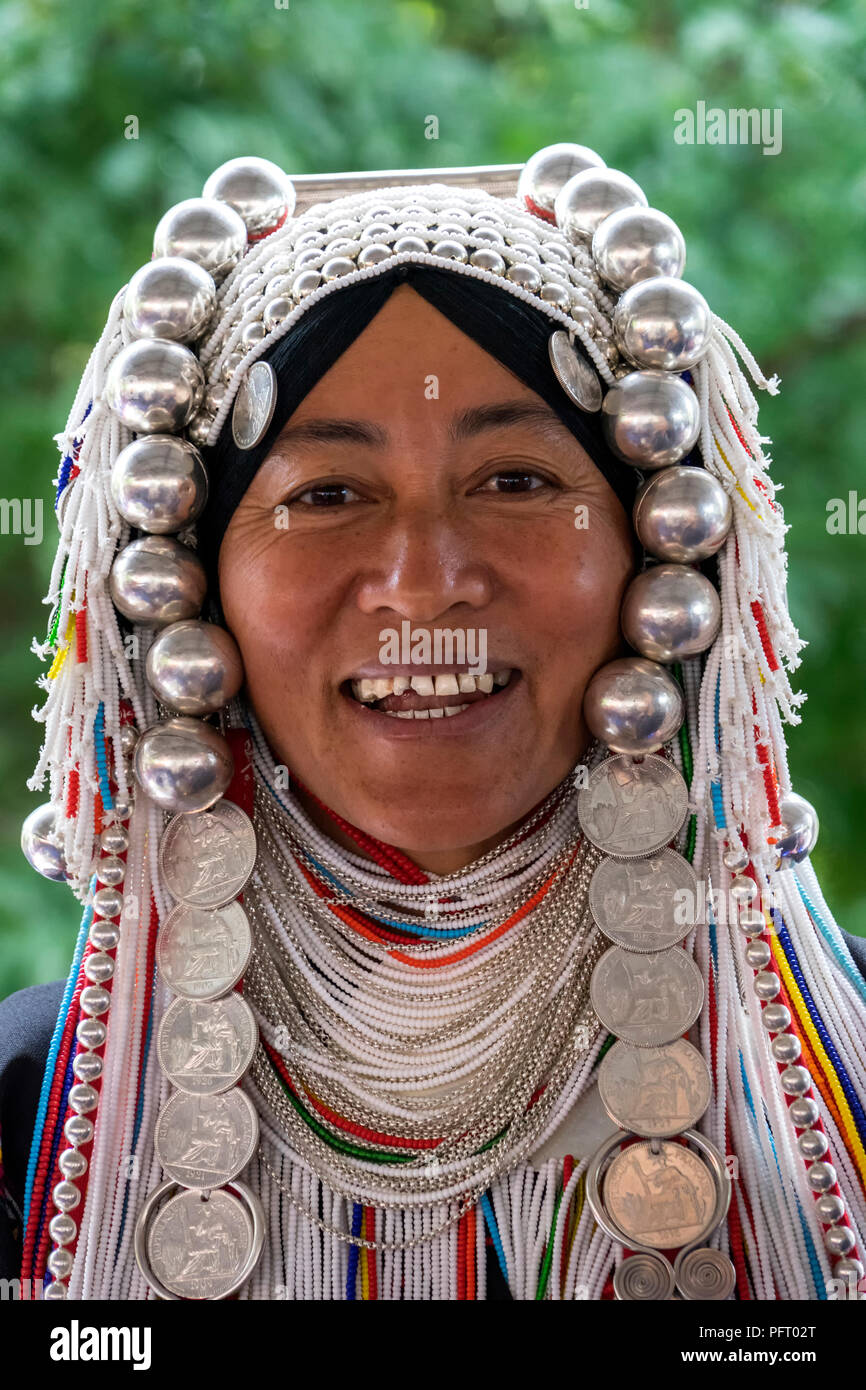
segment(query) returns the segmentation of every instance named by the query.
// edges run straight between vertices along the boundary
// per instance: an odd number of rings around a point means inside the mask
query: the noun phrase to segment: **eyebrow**
[[[465,409],[454,416],[448,429],[453,441],[458,442],[468,439],[486,431],[515,425],[528,424],[568,432],[555,410],[540,401],[513,400]],[[286,427],[277,439],[279,444],[351,443],[375,447],[387,447],[389,434],[382,426],[367,421],[332,418],[306,420]]]

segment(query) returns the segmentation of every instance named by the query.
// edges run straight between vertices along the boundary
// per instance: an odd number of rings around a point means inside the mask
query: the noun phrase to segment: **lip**
[[[519,675],[493,695],[473,703],[459,715],[438,719],[416,720],[397,719],[361,704],[341,689],[339,696],[360,736],[367,735],[391,740],[410,739],[432,740],[470,737],[480,732],[488,732],[504,719],[513,718],[515,699],[522,699],[524,679]],[[397,668],[391,668],[390,674],[401,674]],[[418,674],[420,668],[414,667],[411,673]]]
[[[386,666],[376,663],[369,663],[355,669],[342,678],[341,684],[346,681],[354,681],[366,678],[371,679],[393,678],[397,676],[409,678],[413,676],[426,675],[433,677],[444,674],[485,674],[507,669],[513,671],[519,670],[517,663],[489,655],[482,671],[478,671],[477,664],[468,663],[433,665],[408,665],[390,664]]]

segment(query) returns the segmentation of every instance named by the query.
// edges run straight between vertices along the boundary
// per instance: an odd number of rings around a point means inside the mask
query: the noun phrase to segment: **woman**
[[[23,1193],[22,1278],[44,1280],[46,1298],[591,1298],[817,1298],[862,1276],[856,1232],[864,1217],[863,978],[807,864],[818,828],[813,810],[790,790],[781,725],[799,703],[788,681],[800,645],[785,606],[783,528],[738,351],[757,385],[774,390],[742,343],[686,282],[682,235],[633,182],[582,146],[547,147],[517,170],[360,179],[303,212],[285,175],[262,160],[233,160],[159,223],[152,260],[117,297],[72,411],[58,486],[61,544],[53,577],[46,742],[33,785],[51,775],[51,803],[24,828],[30,862],[71,883],[86,906],[81,937],[47,1052],[26,1173],[9,1175]],[[40,1051],[36,1001],[8,1006],[30,1031],[29,1060]]]

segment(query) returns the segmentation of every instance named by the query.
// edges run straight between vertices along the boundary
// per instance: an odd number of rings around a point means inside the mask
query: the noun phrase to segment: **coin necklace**
[[[709,1069],[701,1054],[683,1036],[700,1014],[705,987],[698,966],[679,946],[699,918],[697,877],[686,859],[669,847],[687,817],[688,791],[680,772],[664,758],[652,754],[641,757],[613,755],[596,768],[578,797],[578,813],[585,836],[608,856],[596,868],[590,888],[590,909],[600,930],[613,943],[595,965],[589,989],[600,1022],[618,1039],[600,1063],[598,1091],[609,1116],[628,1135],[614,1134],[594,1155],[587,1174],[587,1199],[601,1228],[631,1251],[614,1276],[615,1297],[624,1300],[668,1299],[676,1288],[682,1298],[720,1300],[732,1293],[736,1272],[726,1256],[704,1244],[725,1216],[731,1194],[722,1156],[694,1127],[712,1099]],[[662,1252],[679,1251],[672,1264]]]

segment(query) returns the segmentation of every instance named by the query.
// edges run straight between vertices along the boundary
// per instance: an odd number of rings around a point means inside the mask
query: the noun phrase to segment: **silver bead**
[[[97,875],[100,882],[106,886],[113,887],[122,883],[125,877],[126,867],[124,861],[113,856],[108,856],[100,859],[97,865]]]
[[[394,254],[390,246],[384,243],[376,241],[372,241],[363,246],[357,258],[357,266],[362,269],[379,264]]]
[[[21,849],[29,864],[44,877],[54,881],[64,882],[66,878],[66,864],[63,850],[54,840],[56,819],[55,806],[51,803],[46,803],[32,810],[21,826]]]
[[[100,847],[106,853],[113,856],[124,852],[128,849],[129,841],[128,831],[122,826],[115,823],[106,827],[100,834]],[[129,749],[130,755],[134,750],[137,739],[137,734]],[[132,726],[122,726],[127,729]]]
[[[125,757],[131,756],[138,738],[138,731],[133,724],[126,723],[120,726],[119,735],[119,739],[122,752]],[[121,827],[113,827],[112,829],[119,834],[126,834]],[[111,851],[112,852],[119,852],[119,850]]]
[[[864,1277],[864,1264],[857,1258],[845,1257],[838,1260],[833,1267],[833,1275],[840,1279],[852,1279],[857,1283]]]
[[[240,276],[236,284],[238,295],[241,299],[248,297],[253,288],[260,281],[260,272],[256,271],[252,271]]]
[[[806,1129],[797,1137],[797,1147],[803,1158],[807,1160],[815,1160],[823,1158],[829,1148],[829,1143],[825,1133],[815,1129]]]
[[[467,263],[469,254],[467,249],[460,241],[445,239],[436,242],[431,249],[431,253],[435,256],[461,263]]]
[[[856,1247],[856,1238],[850,1226],[834,1225],[824,1233],[824,1240],[826,1248],[831,1255],[845,1257]]]
[[[207,475],[199,453],[192,443],[172,435],[152,435],[135,440],[118,454],[111,472],[111,493],[118,511],[130,525],[152,534],[172,534],[195,522],[203,510],[207,499]]]
[[[679,278],[685,266],[686,252],[685,241],[679,228],[664,212],[648,207],[624,207],[602,220],[592,237],[592,253],[601,277],[616,290],[622,291],[643,280],[660,276]]]
[[[240,341],[244,350],[247,351],[263,340],[267,334],[262,320],[257,318],[252,320],[243,327],[240,336]]]
[[[689,452],[697,441],[700,430],[700,409],[696,394],[680,377],[660,371],[629,372],[607,391],[602,408],[602,422],[606,439],[613,452],[624,461],[644,470],[653,470],[677,462]]]
[[[494,226],[483,225],[479,225],[472,228],[470,235],[475,240],[486,245],[491,245],[497,247],[504,247],[505,243],[504,237],[501,231]]]
[[[81,1192],[75,1184],[64,1179],[53,1188],[52,1197],[54,1204],[60,1212],[64,1213],[74,1210],[79,1204],[81,1200]]]
[[[197,357],[182,344],[159,338],[136,340],[121,349],[108,368],[104,389],[104,397],[109,407],[128,428],[138,434],[175,433],[184,428],[199,408],[204,395],[204,375]]]
[[[737,846],[729,849],[725,851],[722,857],[724,866],[732,871],[737,873],[741,872],[748,867],[750,861],[748,853],[744,848]],[[664,472],[655,476],[658,477],[665,477]]]
[[[563,186],[554,202],[555,219],[560,230],[570,239],[589,241],[604,219],[623,207],[647,205],[647,198],[636,182],[620,171],[605,167],[587,169],[571,177]]]
[[[60,1152],[58,1159],[58,1167],[63,1177],[69,1180],[81,1178],[88,1169],[88,1160],[76,1149],[67,1149]]]
[[[43,1300],[54,1301],[62,1301],[67,1299],[68,1293],[66,1286],[63,1282],[56,1280],[44,1287],[42,1295]]]
[[[223,381],[226,385],[230,384],[235,373],[240,366],[244,358],[244,354],[235,350],[227,356],[221,368],[221,376]]]
[[[398,238],[393,247],[393,255],[406,254],[425,254],[428,250],[428,246],[425,239],[416,235],[408,234]]]
[[[680,563],[695,563],[717,553],[731,530],[732,508],[729,496],[719,482],[702,467],[679,465],[667,468],[647,479],[638,489],[633,510],[633,522],[640,542],[649,553],[662,560]]]
[[[791,1102],[788,1112],[792,1123],[798,1128],[810,1127],[816,1124],[821,1116],[817,1102],[811,1097],[803,1095]]]
[[[324,282],[329,283],[342,277],[351,274],[356,271],[357,267],[355,262],[345,256],[334,256],[324,262],[321,271],[321,277]]]
[[[215,199],[232,207],[241,218],[251,238],[257,239],[276,229],[292,215],[296,202],[296,193],[291,181],[279,166],[263,158],[248,156],[231,159],[220,166],[210,175],[203,188],[203,197]]]
[[[518,179],[517,196],[531,212],[552,219],[555,201],[564,184],[577,173],[592,167],[605,167],[601,157],[586,146],[571,143],[561,142],[544,147],[535,152],[525,163]]]
[[[73,1257],[70,1251],[62,1248],[50,1252],[47,1259],[47,1268],[56,1280],[64,1280],[68,1278],[72,1270],[73,1262]]]
[[[761,935],[766,929],[766,921],[763,913],[758,910],[748,909],[739,913],[738,926],[747,936]]]
[[[113,976],[115,968],[113,959],[107,953],[97,952],[87,958],[84,963],[84,971],[85,977],[95,984],[103,984]]]
[[[810,1187],[813,1191],[821,1193],[829,1191],[836,1185],[837,1177],[836,1171],[832,1164],[819,1160],[811,1165],[807,1170],[806,1176]]]
[[[673,737],[681,725],[684,713],[684,703],[680,687],[661,665],[641,658],[620,658],[605,665],[594,675],[585,692],[583,706],[584,718],[591,732],[614,752],[640,755],[653,751]]]
[[[94,1087],[86,1083],[80,1083],[71,1087],[68,1098],[69,1107],[79,1114],[86,1114],[94,1110],[98,1104],[99,1094]]]
[[[97,890],[93,896],[93,906],[95,914],[100,917],[113,918],[120,915],[123,905],[123,896],[116,888],[105,887]]]
[[[781,1004],[771,1003],[762,1008],[761,1021],[766,1031],[775,1033],[784,1031],[790,1026],[791,1016],[787,1007]]]
[[[141,267],[132,277],[126,289],[123,302],[124,319],[135,338],[157,338],[186,343],[200,337],[216,308],[216,287],[212,276],[194,261],[175,256],[158,258]]]
[[[220,381],[216,381],[206,388],[202,413],[214,417],[224,401],[226,394],[226,385]]]
[[[116,818],[116,822],[120,822],[127,821],[132,813],[133,803],[130,797],[118,794],[113,797],[113,810],[111,814]]]
[[[616,343],[623,356],[639,368],[652,368],[672,372],[682,372],[692,367],[706,355],[712,329],[712,319],[708,303],[696,288],[676,278],[662,276],[638,282],[623,293],[614,311],[613,326]]]
[[[114,604],[124,616],[145,626],[160,627],[198,615],[204,600],[207,584],[204,568],[192,550],[168,536],[146,536],[127,545],[115,558],[109,577],[110,590]]]
[[[768,943],[760,939],[749,942],[745,949],[745,958],[750,967],[756,970],[763,970],[771,959],[771,951]]]
[[[790,1033],[780,1033],[771,1041],[771,1049],[774,1059],[779,1063],[786,1066],[797,1062],[801,1056],[802,1048],[799,1038],[795,1035]]]
[[[532,293],[537,293],[542,284],[542,276],[537,267],[525,262],[518,262],[511,265],[507,272],[507,279]]]
[[[786,1068],[780,1075],[780,1081],[783,1091],[788,1095],[803,1097],[812,1088],[811,1076],[805,1067],[793,1065]],[[775,1007],[770,1004],[770,1008]]]
[[[206,198],[192,198],[183,201],[167,211],[157,226],[154,238],[154,254],[158,257],[181,257],[203,267],[218,285],[237,264],[247,244],[246,226],[233,208]]]
[[[101,1047],[105,1042],[107,1035],[106,1025],[100,1020],[93,1018],[85,1018],[80,1021],[76,1028],[76,1038],[83,1047],[94,1049]]]
[[[481,246],[470,253],[469,260],[472,265],[497,275],[504,275],[506,268],[506,262],[499,252],[488,246]]]
[[[779,858],[779,867],[784,869],[801,862],[811,853],[817,842],[819,827],[817,814],[810,803],[794,792],[787,792],[778,799],[782,825],[774,829],[775,840],[774,849]]]
[[[158,698],[172,710],[184,715],[203,716],[216,712],[238,693],[243,679],[243,669],[237,644],[229,632],[216,624],[195,620],[189,620],[164,628],[149,649],[146,660],[147,680]]]
[[[99,951],[103,952],[115,949],[120,939],[120,929],[117,924],[97,917],[91,925],[88,937],[92,945]]]
[[[359,241],[364,245],[386,241],[391,237],[395,229],[393,224],[379,220],[367,224],[360,233]]]
[[[283,322],[293,310],[294,306],[292,300],[284,296],[280,295],[266,302],[263,313],[263,322],[266,332],[269,333]]]
[[[815,1200],[815,1211],[818,1218],[824,1225],[840,1221],[845,1215],[845,1204],[841,1196],[833,1193],[825,1193]]]
[[[188,441],[199,449],[207,444],[214,417],[206,412],[201,412],[194,417],[187,428]]]
[[[756,997],[763,1001],[769,1001],[777,997],[781,987],[780,982],[776,974],[771,971],[760,971],[753,980],[753,987]]]
[[[91,1016],[99,1016],[108,1011],[111,1001],[111,996],[109,992],[100,986],[87,986],[82,991],[80,997],[81,1008],[84,1013]]]
[[[92,1051],[84,1051],[76,1054],[72,1065],[74,1074],[79,1081],[90,1084],[94,1082],[102,1074],[103,1066],[103,1059]]]
[[[60,1213],[51,1218],[49,1225],[49,1233],[53,1241],[58,1245],[63,1245],[71,1243],[77,1235],[77,1225],[72,1217],[64,1213]]]
[[[292,297],[299,301],[320,287],[322,283],[322,275],[317,271],[307,269],[301,271],[294,279],[292,283]]]
[[[80,1115],[73,1115],[68,1118],[64,1126],[64,1134],[69,1143],[82,1147],[92,1140],[94,1132],[94,1125],[92,1120]]]
[[[650,567],[633,578],[624,594],[621,613],[622,631],[627,641],[643,656],[655,661],[666,663],[683,660],[706,650],[715,640],[721,624],[721,604],[717,590],[708,578],[692,567],[667,563]]]
[[[737,875],[732,880],[729,886],[729,894],[738,906],[752,904],[758,896],[758,889],[754,880],[745,875]]]
[[[549,282],[542,285],[538,297],[544,302],[568,312],[571,304],[571,295],[569,290],[565,285],[554,282]]]
[[[226,791],[233,774],[233,760],[226,740],[208,725],[180,715],[155,725],[143,733],[136,750],[134,767],[136,779],[146,794],[161,807],[174,813],[199,811],[208,808]]]

